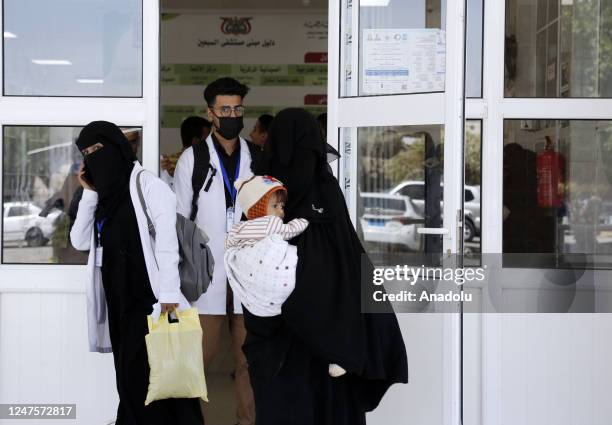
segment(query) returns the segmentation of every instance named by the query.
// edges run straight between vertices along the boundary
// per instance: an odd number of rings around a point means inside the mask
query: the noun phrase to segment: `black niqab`
[[[115,124],[104,121],[95,121],[90,123],[82,129],[77,139],[76,144],[81,151],[100,142],[104,147],[84,157],[86,172],[86,177],[90,179],[99,197],[98,205],[95,215],[97,220],[108,219],[112,216],[120,203],[129,193],[129,179],[136,157],[127,139],[123,133]]]

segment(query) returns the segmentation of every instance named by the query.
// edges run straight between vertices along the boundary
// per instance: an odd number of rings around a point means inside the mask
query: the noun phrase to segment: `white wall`
[[[115,375],[112,354],[88,353],[85,295],[80,293],[34,293],[0,292],[0,391],[0,403],[57,403],[76,404],[77,420],[52,420],[58,424],[85,424],[90,425],[107,424],[114,418],[118,401],[115,384]],[[0,420],[0,424],[13,424],[15,420]],[[41,422],[34,420],[22,420],[24,424]]]

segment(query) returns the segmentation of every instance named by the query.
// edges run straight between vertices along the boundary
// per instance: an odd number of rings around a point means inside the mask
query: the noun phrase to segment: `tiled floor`
[[[205,425],[234,425],[236,422],[236,407],[234,387],[234,382],[231,376],[233,370],[234,360],[234,356],[231,349],[231,341],[229,331],[224,326],[221,336],[221,340],[218,353],[211,366],[205,373],[207,384],[209,403],[202,403],[205,417]]]

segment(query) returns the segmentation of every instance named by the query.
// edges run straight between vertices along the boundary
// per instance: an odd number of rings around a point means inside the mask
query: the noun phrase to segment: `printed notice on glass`
[[[444,91],[445,75],[445,57],[446,53],[445,38],[445,31],[438,29],[365,29],[363,36],[363,49],[362,94],[386,94],[439,92]]]

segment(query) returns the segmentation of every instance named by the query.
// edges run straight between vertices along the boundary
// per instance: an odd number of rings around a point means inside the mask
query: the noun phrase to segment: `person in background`
[[[133,151],[135,156],[138,157],[139,151],[141,144],[141,129],[137,128],[135,129],[129,128],[131,129],[123,130],[123,131]]]
[[[198,399],[175,398],[156,401],[145,407],[150,374],[145,338],[148,332],[147,317],[157,306],[162,312],[191,307],[181,292],[178,266],[179,250],[176,229],[176,198],[170,189],[159,179],[140,165],[127,138],[114,123],[97,121],[84,126],[75,143],[85,159],[78,173],[78,179],[84,189],[70,237],[73,248],[83,251],[89,250],[88,268],[89,280],[86,286],[89,348],[91,352],[113,353],[119,402],[115,425],[148,425],[161,424],[202,425],[203,421]],[[147,220],[136,188],[139,178],[145,205],[150,211],[156,233],[154,244],[149,233]]]
[[[204,140],[208,137],[211,131],[211,123],[204,118],[197,116],[190,116],[183,121],[180,128],[182,147],[181,151],[168,155],[163,155],[161,159],[161,173],[160,178],[170,186],[174,191],[174,173],[177,162],[182,153],[188,148]]]
[[[251,167],[254,174],[258,174],[257,171],[258,164],[263,154],[264,147],[267,141],[269,129],[274,117],[269,114],[262,114],[257,120],[249,136],[251,140],[248,144],[252,159],[252,163]]]
[[[234,181],[251,177],[251,157],[247,143],[240,135],[243,128],[244,107],[242,102],[250,89],[235,79],[226,77],[218,79],[207,86],[203,94],[208,108],[208,117],[214,126],[212,132],[203,145],[198,145],[186,149],[179,159],[174,173],[177,202],[177,212],[185,217],[191,217],[193,196],[192,176],[195,163],[195,150],[208,149],[209,162],[203,186],[199,192],[195,222],[210,238],[209,244],[215,261],[213,280],[207,291],[195,304],[199,311],[203,332],[203,342],[204,368],[208,370],[218,350],[222,327],[229,322],[235,361],[235,382],[238,425],[253,425],[255,421],[255,408],[246,359],[241,349],[246,335],[241,301],[229,286],[224,266],[224,245],[227,233],[233,225],[239,222],[243,214],[241,207],[236,202],[237,191],[234,186]],[[223,409],[222,405],[211,401],[205,405],[205,413],[215,409]]]

